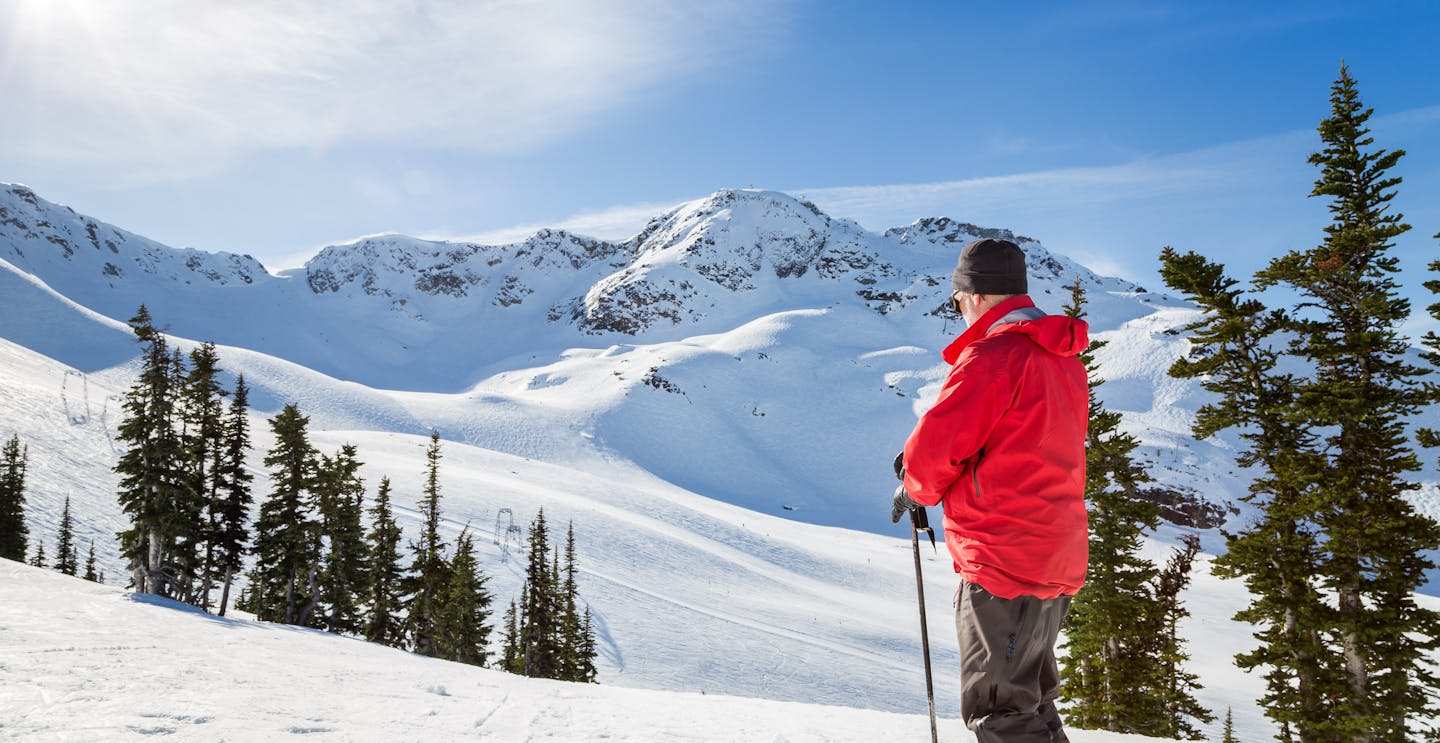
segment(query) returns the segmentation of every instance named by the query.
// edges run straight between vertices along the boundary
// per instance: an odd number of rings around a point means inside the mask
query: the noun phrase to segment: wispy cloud
[[[700,3],[641,0],[595,3],[584,0],[513,1],[409,0],[282,1],[164,0],[122,4],[111,0],[17,0],[0,5],[0,87],[4,92],[6,114],[0,118],[0,155],[133,166],[161,176],[214,168],[259,148],[323,151],[333,146],[379,144],[440,147],[480,153],[520,153],[585,127],[649,89],[717,63],[729,49],[766,32],[748,0]]]

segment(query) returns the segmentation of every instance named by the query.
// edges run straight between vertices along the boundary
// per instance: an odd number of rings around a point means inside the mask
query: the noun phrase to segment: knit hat
[[[1027,293],[1027,276],[1024,252],[1014,243],[1006,240],[991,238],[984,238],[969,243],[962,248],[952,279],[952,291],[988,295],[1017,295]]]

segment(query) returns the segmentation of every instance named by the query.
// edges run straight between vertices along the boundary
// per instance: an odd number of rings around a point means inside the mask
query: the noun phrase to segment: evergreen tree
[[[531,525],[529,533],[523,622],[520,629],[520,650],[523,656],[523,672],[527,677],[559,678],[561,643],[558,623],[560,603],[549,558],[549,535],[542,507]]]
[[[129,563],[135,591],[179,598],[186,588],[186,557],[175,552],[187,532],[185,478],[174,363],[162,333],[154,327],[147,309],[142,304],[130,323],[138,342],[144,345],[141,374],[122,400],[124,416],[119,426],[117,440],[128,445],[114,468],[120,476],[119,504],[131,520],[131,527],[120,534],[122,553]]]
[[[501,670],[516,674],[524,674],[523,653],[520,647],[519,634],[520,621],[516,601],[512,599],[505,615],[504,637],[502,643]],[[522,595],[521,604],[524,604],[524,593],[522,588]]]
[[[579,655],[580,661],[572,680],[584,683],[595,683],[597,679],[597,671],[594,660],[597,656],[596,640],[592,614],[588,605],[584,612],[581,624]]]
[[[1312,426],[1324,430],[1324,464],[1316,476],[1312,519],[1325,538],[1317,575],[1335,598],[1325,629],[1337,654],[1329,661],[1341,672],[1326,680],[1325,695],[1334,701],[1331,712],[1315,725],[1321,734],[1355,742],[1405,740],[1412,724],[1433,731],[1439,686],[1431,654],[1440,644],[1440,613],[1417,606],[1412,594],[1425,581],[1424,572],[1436,565],[1425,553],[1440,547],[1440,524],[1414,511],[1404,496],[1420,486],[1407,475],[1421,467],[1408,442],[1407,422],[1435,394],[1420,378],[1426,371],[1407,362],[1408,343],[1399,331],[1409,316],[1409,302],[1399,295],[1392,240],[1410,229],[1389,204],[1401,179],[1387,174],[1405,152],[1375,149],[1366,124],[1373,112],[1361,103],[1355,82],[1343,64],[1331,93],[1331,114],[1318,126],[1323,148],[1309,159],[1322,170],[1311,195],[1327,197],[1332,218],[1321,245],[1279,257],[1257,276],[1259,287],[1284,286],[1304,298],[1287,328],[1292,335],[1287,352],[1313,365],[1313,374],[1298,393]]]
[[[390,504],[391,485],[388,477],[382,477],[372,510],[373,527],[369,537],[369,570],[371,574],[369,609],[365,634],[366,640],[394,647],[402,647],[405,642],[403,620],[397,615],[403,605],[402,583],[404,575],[399,552],[402,532],[393,515]]]
[[[491,597],[486,587],[487,579],[474,556],[473,541],[467,528],[457,538],[454,554],[449,566],[447,583],[442,593],[437,616],[437,643],[441,658],[469,664],[483,666],[487,663],[490,628],[487,622],[491,613],[490,607]]]
[[[78,556],[74,541],[73,519],[71,513],[70,497],[67,493],[64,503],[57,541],[57,555],[55,560],[54,569],[64,574],[74,576],[78,571]]]
[[[93,537],[90,541],[88,554],[85,565],[83,579],[94,582],[101,582],[100,577],[96,571],[94,542]]]
[[[42,568],[46,567],[46,557],[43,540],[37,540],[37,551],[31,563],[34,567],[38,567]]]
[[[1238,666],[1247,670],[1266,668],[1267,693],[1261,700],[1268,716],[1306,742],[1322,740],[1313,728],[1327,712],[1327,702],[1321,689],[1326,653],[1321,629],[1328,613],[1317,578],[1321,546],[1311,514],[1318,473],[1323,465],[1316,438],[1300,408],[1300,377],[1279,370],[1281,355],[1272,340],[1289,322],[1286,312],[1268,310],[1259,299],[1245,297],[1237,282],[1224,274],[1224,267],[1192,252],[1181,254],[1167,247],[1161,254],[1163,280],[1204,310],[1204,318],[1183,328],[1191,343],[1190,354],[1172,364],[1170,375],[1197,380],[1216,400],[1198,408],[1193,434],[1200,440],[1234,427],[1246,446],[1237,457],[1238,465],[1258,471],[1245,500],[1263,509],[1259,520],[1237,533],[1226,533],[1227,551],[1214,562],[1217,576],[1244,579],[1253,601],[1234,618],[1257,626],[1258,649],[1236,656]]]
[[[1199,551],[1199,538],[1193,535],[1183,537],[1183,547],[1175,552],[1164,568],[1160,570],[1153,583],[1153,592],[1156,602],[1150,614],[1152,648],[1148,654],[1159,673],[1159,684],[1154,693],[1155,701],[1163,712],[1163,718],[1155,734],[1168,738],[1202,740],[1203,736],[1193,722],[1208,723],[1213,721],[1214,715],[1199,704],[1194,695],[1199,688],[1198,676],[1185,670],[1184,663],[1190,658],[1184,649],[1184,640],[1179,633],[1179,622],[1190,615],[1180,598],[1180,593],[1190,584],[1192,563]]]
[[[361,605],[369,596],[370,571],[367,562],[367,549],[362,521],[364,484],[357,474],[361,464],[358,460],[355,445],[345,444],[334,458],[322,457],[316,481],[316,491],[321,521],[321,532],[326,548],[320,579],[320,596],[324,614],[324,628],[331,632],[343,634],[358,634],[363,627]]]
[[[1232,709],[1227,707],[1223,730],[1222,739],[1221,743],[1238,743],[1234,735]]]
[[[1160,684],[1157,667],[1149,657],[1153,636],[1149,620],[1156,612],[1152,584],[1158,572],[1154,564],[1140,556],[1143,534],[1158,527],[1159,507],[1139,496],[1136,486],[1150,479],[1130,458],[1139,441],[1119,430],[1120,415],[1105,408],[1094,392],[1104,381],[1095,374],[1094,352],[1103,344],[1093,343],[1080,357],[1089,372],[1089,424],[1087,433],[1085,494],[1089,510],[1090,554],[1086,585],[1075,597],[1065,621],[1066,644],[1061,663],[1062,695],[1071,702],[1066,719],[1072,726],[1150,735],[1162,726],[1165,713],[1155,693]],[[1069,317],[1083,317],[1085,293],[1078,279],[1071,288],[1071,302],[1064,310]]]
[[[224,508],[224,468],[226,429],[224,398],[228,393],[221,387],[218,378],[220,371],[215,343],[205,342],[190,353],[190,367],[181,390],[185,425],[184,445],[187,489],[190,495],[189,518],[198,522],[192,537],[195,541],[186,551],[194,555],[197,562],[197,604],[209,611],[211,590],[217,581],[217,549],[222,539],[221,519]]]
[[[318,525],[314,517],[313,491],[315,483],[316,453],[309,443],[306,429],[309,419],[292,403],[269,421],[276,442],[263,461],[271,469],[272,492],[260,508],[255,530],[255,565],[245,608],[264,621],[276,621],[288,624],[307,624],[313,611],[318,568]]]
[[[253,476],[246,467],[246,458],[250,448],[248,412],[248,389],[243,374],[237,376],[235,387],[224,423],[223,442],[214,472],[217,490],[213,544],[217,562],[215,568],[223,583],[219,611],[220,617],[225,615],[234,576],[243,568],[243,561],[249,536],[247,524],[252,501],[251,486]]]
[[[17,433],[12,435],[0,451],[0,557],[23,562],[28,551],[28,530],[24,515],[26,469],[28,462],[28,446],[22,447]]]
[[[438,466],[440,458],[440,440],[438,432],[433,432],[427,452],[426,478],[420,508],[424,522],[420,541],[411,545],[414,556],[410,575],[407,585],[409,598],[408,631],[415,653],[439,658],[441,651],[437,628],[438,614],[444,588],[449,582],[449,563],[444,554],[444,545],[439,534],[440,513],[439,500]]]

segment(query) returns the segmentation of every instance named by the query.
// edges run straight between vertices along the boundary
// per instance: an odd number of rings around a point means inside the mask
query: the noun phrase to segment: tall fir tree
[[[79,569],[78,554],[74,540],[74,524],[72,516],[70,497],[67,493],[64,503],[57,538],[57,553],[55,560],[54,569],[67,575],[75,576]]]
[[[543,678],[559,678],[562,646],[559,629],[560,601],[549,556],[550,546],[549,531],[542,507],[530,527],[527,545],[528,550],[522,624],[520,628],[519,649],[522,656],[522,671],[525,676]]]
[[[345,444],[335,457],[322,456],[316,479],[316,490],[322,539],[325,545],[324,566],[320,576],[319,589],[324,628],[328,631],[341,634],[359,634],[364,627],[361,606],[369,596],[370,572],[362,518],[364,485],[358,474],[361,465],[355,445]]]
[[[1066,719],[1074,727],[1149,734],[1161,727],[1164,714],[1154,695],[1159,683],[1157,668],[1147,657],[1152,638],[1148,618],[1155,614],[1152,583],[1158,572],[1154,564],[1140,556],[1144,533],[1158,528],[1159,507],[1139,496],[1138,485],[1150,479],[1133,461],[1131,456],[1139,441],[1120,430],[1121,415],[1105,408],[1094,392],[1104,381],[1096,374],[1094,353],[1104,342],[1095,342],[1079,356],[1089,372],[1089,422],[1086,445],[1086,496],[1090,525],[1089,564],[1085,587],[1075,597],[1065,621],[1065,645],[1061,663],[1062,696],[1070,702]],[[1071,288],[1071,300],[1064,310],[1069,317],[1084,317],[1085,292],[1078,278]]]
[[[316,453],[308,441],[308,420],[292,402],[269,421],[276,442],[263,461],[270,468],[271,490],[269,498],[261,505],[255,528],[255,562],[245,608],[262,620],[306,625],[313,609],[318,568],[319,536],[313,500],[316,472]]]
[[[242,373],[237,378],[224,423],[222,452],[214,470],[218,490],[217,494],[215,529],[212,536],[216,559],[215,570],[222,583],[219,612],[223,617],[226,613],[234,577],[242,568],[249,536],[248,520],[253,499],[251,488],[253,477],[245,463],[250,450],[248,389]]]
[[[1343,65],[1331,91],[1331,114],[1318,126],[1323,148],[1309,158],[1321,171],[1311,195],[1328,198],[1331,220],[1321,245],[1280,256],[1256,276],[1259,287],[1283,286],[1303,298],[1287,329],[1292,335],[1287,352],[1314,367],[1298,394],[1312,425],[1324,431],[1325,459],[1315,478],[1313,520],[1325,540],[1317,571],[1324,588],[1336,596],[1325,628],[1337,653],[1330,662],[1341,671],[1326,680],[1325,695],[1334,701],[1330,713],[1314,726],[1322,735],[1358,743],[1406,739],[1412,727],[1435,731],[1436,695],[1440,690],[1431,653],[1440,646],[1440,613],[1419,606],[1412,596],[1435,563],[1426,554],[1440,547],[1440,524],[1414,510],[1405,496],[1420,486],[1408,475],[1421,467],[1409,443],[1407,423],[1435,394],[1421,378],[1427,371],[1407,361],[1408,342],[1400,332],[1411,311],[1396,282],[1400,263],[1391,253],[1394,238],[1410,229],[1390,207],[1401,179],[1387,174],[1405,152],[1377,149],[1366,125],[1373,111],[1363,105],[1348,68]]]
[[[591,683],[596,677],[595,660],[595,640],[588,607],[581,613],[576,575],[577,569],[577,554],[573,522],[568,524],[564,553],[564,576],[556,575],[560,599],[560,629],[562,652],[560,667],[560,679]]]
[[[219,581],[217,549],[221,541],[221,514],[223,510],[224,464],[226,429],[224,398],[228,394],[219,383],[219,357],[214,343],[206,342],[191,351],[189,369],[181,389],[185,426],[184,447],[188,490],[191,495],[191,518],[201,523],[196,535],[198,543],[190,546],[197,559],[197,603],[208,612],[214,585]]]
[[[420,506],[421,515],[424,520],[420,541],[412,544],[413,560],[409,578],[407,582],[408,606],[407,629],[415,653],[439,658],[441,651],[437,625],[442,592],[449,581],[449,563],[444,554],[445,546],[438,532],[441,518],[438,472],[441,455],[439,432],[433,432],[426,455],[427,460],[425,481]]]
[[[28,551],[28,529],[24,514],[26,473],[28,461],[28,446],[22,446],[18,434],[13,434],[0,449],[0,557],[23,562]]]
[[[448,571],[448,581],[443,590],[437,616],[436,629],[439,657],[458,662],[482,666],[487,665],[490,630],[489,624],[491,596],[486,586],[488,579],[479,565],[474,553],[473,539],[467,528],[458,536]]]
[[[388,477],[382,477],[371,513],[373,526],[368,539],[369,571],[371,575],[369,603],[365,634],[368,641],[401,648],[405,645],[404,622],[400,615],[404,598],[403,587],[404,569],[400,563],[400,547],[402,532],[395,519],[390,504],[391,483]]]
[[[140,376],[124,397],[122,405],[124,416],[118,427],[117,440],[126,446],[114,469],[120,476],[119,504],[131,521],[130,528],[119,534],[123,556],[128,560],[135,591],[180,599],[187,588],[187,559],[176,551],[187,534],[185,478],[175,366],[163,334],[156,329],[146,307],[142,304],[130,323],[138,342],[143,345]]]
[[[1161,252],[1162,279],[1205,311],[1202,318],[1182,329],[1192,345],[1189,354],[1173,363],[1169,373],[1177,378],[1196,379],[1215,397],[1197,410],[1194,435],[1202,440],[1228,429],[1236,429],[1244,444],[1236,463],[1257,472],[1245,500],[1261,509],[1261,517],[1238,532],[1226,532],[1227,550],[1214,563],[1215,575],[1243,579],[1253,600],[1234,618],[1255,625],[1259,648],[1236,656],[1237,666],[1247,670],[1265,669],[1266,693],[1261,700],[1269,717],[1304,742],[1324,740],[1315,729],[1329,708],[1321,683],[1326,674],[1323,629],[1328,612],[1318,579],[1321,544],[1311,513],[1323,457],[1299,400],[1300,376],[1280,369],[1282,357],[1276,339],[1290,322],[1284,310],[1268,310],[1260,299],[1246,296],[1237,281],[1225,275],[1224,267],[1193,252],[1181,253],[1167,247]]]

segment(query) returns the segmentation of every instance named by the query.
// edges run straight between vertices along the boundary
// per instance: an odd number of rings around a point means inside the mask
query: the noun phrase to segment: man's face
[[[951,298],[952,307],[963,317],[967,325],[972,325],[982,317],[987,309],[986,304],[986,295],[964,292],[955,292]]]

